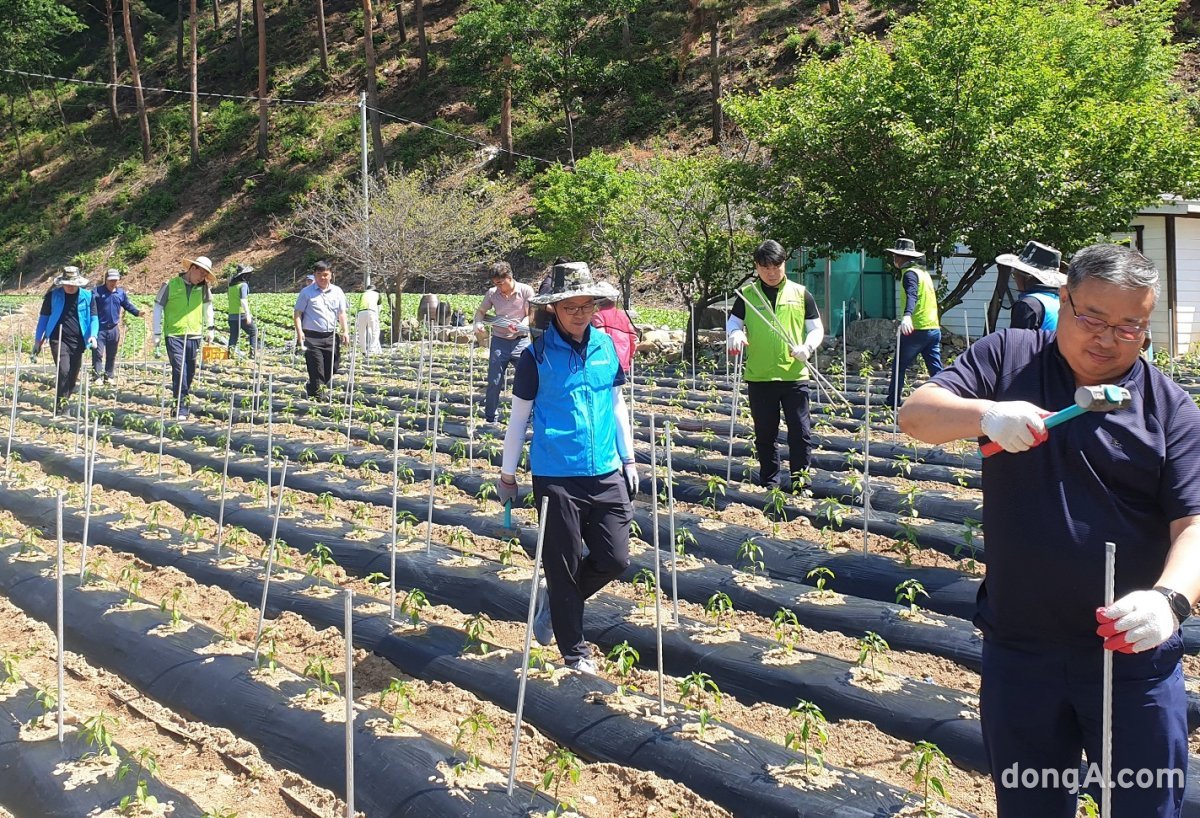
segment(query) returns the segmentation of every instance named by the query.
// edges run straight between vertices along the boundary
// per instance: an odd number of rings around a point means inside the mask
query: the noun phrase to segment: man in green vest
[[[152,343],[156,350],[164,334],[172,372],[172,393],[176,402],[175,413],[178,420],[186,419],[189,415],[188,399],[200,352],[201,341],[206,331],[209,341],[213,336],[213,308],[210,288],[217,281],[212,271],[212,263],[205,255],[193,259],[183,259],[188,265],[187,270],[162,285],[155,300],[152,321],[153,332]]]
[[[781,408],[787,424],[790,474],[793,478],[808,468],[811,441],[807,361],[823,339],[823,325],[813,296],[802,286],[787,279],[785,272],[786,253],[778,242],[767,239],[754,251],[753,258],[757,278],[740,289],[726,326],[729,352],[734,355],[744,355],[744,373],[755,434],[755,447],[760,466],[759,485],[789,489],[791,482],[781,475],[777,444]]]
[[[924,358],[930,377],[943,370],[940,353],[941,334],[936,292],[931,276],[917,260],[924,257],[924,252],[915,249],[915,244],[911,239],[898,238],[894,247],[888,250],[894,267],[899,271],[905,295],[905,307],[899,328],[898,358],[893,361],[888,394],[888,400],[894,411],[898,408],[907,370],[919,355]]]
[[[249,291],[248,278],[255,268],[249,265],[239,264],[235,274],[230,280],[227,296],[227,308],[229,335],[228,348],[231,354],[236,350],[241,329],[246,332],[249,345],[249,356],[253,361],[257,348],[257,332],[249,306]]]

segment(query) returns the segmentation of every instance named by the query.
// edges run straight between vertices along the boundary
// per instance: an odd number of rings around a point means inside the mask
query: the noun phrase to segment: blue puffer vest
[[[35,343],[40,343],[52,336],[61,318],[65,303],[65,291],[60,287],[56,287],[51,293],[51,312],[49,316],[40,315],[35,331]],[[98,336],[98,320],[92,309],[92,291],[80,287],[78,294],[76,308],[80,330],[84,341]]]
[[[613,383],[618,371],[618,361],[613,342],[607,334],[588,328],[583,358],[560,334],[552,322],[533,349],[538,368],[539,386],[533,408],[533,435],[530,451],[531,473],[544,477],[599,476],[620,469],[621,461],[617,451],[617,429],[612,400]]]

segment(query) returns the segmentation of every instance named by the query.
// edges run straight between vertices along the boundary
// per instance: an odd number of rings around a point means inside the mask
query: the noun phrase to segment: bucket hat
[[[1066,275],[1060,272],[1061,252],[1055,248],[1030,240],[1019,255],[1003,254],[995,258],[996,265],[1004,265],[1029,276],[1048,288],[1058,288],[1065,285],[1067,281]]]
[[[887,252],[891,254],[908,258],[920,258],[924,256],[924,252],[916,249],[914,241],[907,238],[898,238],[892,248],[888,248]]]
[[[569,262],[555,265],[552,270],[552,283],[551,290],[548,294],[536,296],[529,301],[537,306],[551,304],[571,298],[587,296],[599,299],[606,298],[615,300],[619,294],[614,286],[605,282],[596,282],[588,265],[584,262]]]
[[[70,286],[83,287],[89,284],[88,278],[81,273],[78,267],[74,266],[65,266],[61,274],[54,281],[55,286],[69,285]]]

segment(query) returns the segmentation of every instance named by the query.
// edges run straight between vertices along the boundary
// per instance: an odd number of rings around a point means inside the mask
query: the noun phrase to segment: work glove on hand
[[[727,348],[730,354],[739,355],[749,343],[747,335],[744,330],[735,330],[728,335],[727,344]]]
[[[795,344],[790,346],[789,351],[792,358],[807,362],[810,358],[812,350],[807,345],[801,344]]]
[[[911,315],[904,315],[900,323],[899,328],[901,334],[906,336],[911,334],[914,330]]]
[[[215,330],[209,328],[206,333],[206,340],[208,344],[212,344],[214,342],[215,334]]]
[[[94,337],[89,337],[86,342],[86,349],[95,349],[97,345],[97,339]]]
[[[31,364],[36,364],[39,355],[41,350],[41,344],[35,346],[31,352],[29,358]]]
[[[516,482],[508,483],[501,477],[497,482],[497,493],[501,504],[509,503],[516,504],[518,492],[518,486]]]
[[[1015,453],[1025,451],[1045,441],[1048,435],[1043,419],[1045,412],[1033,404],[1022,401],[1005,401],[995,403],[986,411],[981,420],[981,430],[984,435],[1001,446],[1006,451]]]
[[[631,463],[623,465],[623,474],[631,501],[637,493],[640,485],[640,478],[636,468],[636,464]]]
[[[1173,635],[1179,629],[1180,624],[1165,595],[1153,590],[1142,590],[1129,593],[1106,608],[1097,608],[1096,615],[1098,623],[1097,634],[1105,639],[1103,648],[1124,653],[1139,653],[1157,647]]]

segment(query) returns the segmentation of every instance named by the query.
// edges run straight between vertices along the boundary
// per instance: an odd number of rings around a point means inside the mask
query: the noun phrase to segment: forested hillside
[[[426,187],[446,186],[448,178],[488,180],[493,205],[511,222],[472,249],[507,253],[524,270],[581,244],[628,283],[644,269],[704,276],[696,268],[725,266],[751,235],[783,229],[787,239],[819,245],[772,209],[756,206],[752,192],[768,182],[782,191],[789,183],[766,172],[787,146],[771,143],[789,122],[763,123],[757,91],[782,88],[777,103],[793,110],[819,82],[820,68],[854,61],[872,41],[891,51],[890,31],[921,8],[906,3],[761,0],[566,0],[518,3],[495,0],[404,0],[372,6],[370,0],[135,0],[98,5],[77,0],[9,0],[0,15],[13,37],[0,45],[5,134],[0,146],[0,277],[9,289],[38,287],[56,266],[73,261],[88,269],[126,267],[132,288],[146,290],[176,269],[181,256],[206,253],[222,265],[242,260],[258,266],[257,286],[287,288],[314,258],[329,254],[413,280],[473,261],[471,252],[438,257],[420,243],[405,250],[431,260],[425,268],[394,253],[354,259],[344,236],[318,247],[297,211],[332,200],[338,180],[360,186],[360,92],[367,95],[370,172],[375,181],[424,168]],[[655,177],[675,176],[675,188],[658,192],[657,210],[686,209],[703,200],[710,209],[676,245],[694,244],[723,202],[740,201],[743,214],[723,222],[724,238],[708,236],[700,255],[663,265],[643,256],[671,252],[647,236],[642,253],[592,240],[603,231],[581,216],[553,209],[555,195],[578,203],[581,185],[557,171],[591,161],[593,211],[616,200],[609,182],[630,168]],[[1172,32],[1137,82],[1157,81],[1165,60],[1176,81],[1170,113],[1195,118],[1190,56],[1172,49],[1196,39],[1195,8],[1169,4]],[[982,30],[941,39],[987,54]],[[714,288],[687,283],[662,292],[689,300]],[[941,2],[943,15],[972,15],[973,2]],[[605,210],[609,226],[630,240],[639,233]],[[881,235],[917,229],[881,215]],[[687,186],[703,176],[720,189],[702,194]],[[875,176],[886,169],[858,163],[853,172]],[[948,233],[947,221],[930,217],[927,228]],[[856,243],[867,245],[876,237],[864,228]],[[1057,5],[1094,9],[1104,4],[1072,2]],[[853,230],[829,237],[845,246]],[[853,185],[874,196],[870,179]],[[806,193],[838,199],[837,190]],[[390,202],[385,180],[376,192]]]

